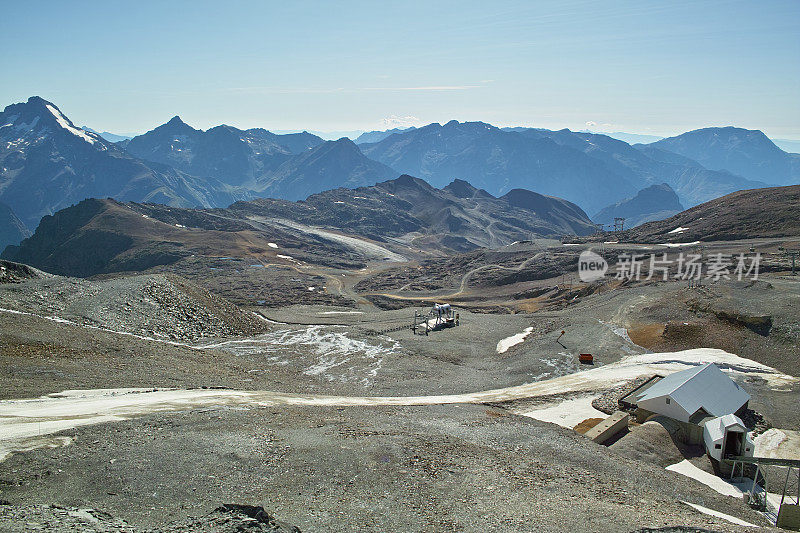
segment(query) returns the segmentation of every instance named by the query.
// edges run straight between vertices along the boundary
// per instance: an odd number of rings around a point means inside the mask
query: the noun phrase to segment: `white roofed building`
[[[703,434],[705,447],[709,455],[719,461],[728,456],[743,456],[750,457],[754,456],[755,445],[748,433],[748,429],[740,418],[733,414],[727,414],[721,417],[714,418],[705,422]]]
[[[712,362],[701,366],[695,367],[668,375],[645,390],[638,399],[637,407],[646,411],[663,415],[682,422],[698,424],[704,419],[736,413],[749,402],[750,395],[732,380]]]

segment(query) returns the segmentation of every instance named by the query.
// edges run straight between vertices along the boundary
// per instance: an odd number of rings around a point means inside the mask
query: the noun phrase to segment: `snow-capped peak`
[[[55,118],[58,124],[71,133],[83,139],[90,144],[93,144],[97,141],[89,133],[72,125],[70,121],[56,108],[50,104],[46,104],[46,107]]]

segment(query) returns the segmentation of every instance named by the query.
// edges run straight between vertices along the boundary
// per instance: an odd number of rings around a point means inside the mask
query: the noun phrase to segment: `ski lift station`
[[[450,304],[445,303],[443,304],[435,304],[427,313],[415,311],[413,322],[411,328],[414,333],[427,335],[432,331],[437,331],[446,328],[457,326],[460,324],[460,319],[459,314],[452,308]]]
[[[643,422],[658,415],[667,417],[678,423],[688,444],[704,445],[710,457],[720,462],[726,455],[741,456],[753,456],[754,445],[747,435],[747,429],[740,416],[747,408],[751,396],[712,363],[702,365],[677,372],[664,377],[653,377],[620,400],[620,406],[633,410],[637,420]]]
[[[779,527],[800,530],[800,460],[755,456],[755,444],[742,417],[748,409],[750,395],[714,364],[708,363],[662,377],[655,375],[618,400],[618,411],[584,435],[597,442],[606,442],[626,429],[630,412],[640,424],[654,419],[662,424],[674,438],[689,444],[703,446],[716,473],[735,479],[737,470],[741,470],[741,480],[746,480],[750,488],[745,494],[750,505],[762,511],[767,511],[767,485],[782,487],[780,502],[773,505],[778,510],[774,521]],[[796,497],[789,488],[789,481],[794,471],[797,481]],[[752,480],[744,476],[748,468],[752,475]],[[776,475],[780,478],[767,482]],[[783,471],[775,472],[776,466]]]

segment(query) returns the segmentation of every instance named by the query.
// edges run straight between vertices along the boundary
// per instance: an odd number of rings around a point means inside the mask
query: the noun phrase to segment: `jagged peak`
[[[436,189],[425,180],[411,176],[407,174],[403,174],[396,178],[377,184],[390,188],[396,188],[400,187],[405,188],[420,188],[428,190]]]
[[[183,121],[179,115],[175,115],[164,125],[177,126],[182,126],[180,125],[186,126],[187,124]]]
[[[350,139],[345,136],[334,141],[327,141],[316,147],[317,149],[328,150],[332,150],[362,154],[362,153],[356,144]]]
[[[449,184],[442,189],[460,198],[472,198],[479,190],[473,186],[468,182],[464,180],[456,178]]]
[[[199,131],[186,124],[177,114],[167,122],[155,128],[151,131],[169,132],[170,134],[183,133],[190,133]]]
[[[50,105],[56,107],[52,102],[48,101],[41,97],[37,95],[35,95],[28,98],[27,103],[28,104],[36,105],[40,105],[44,106],[49,104]]]

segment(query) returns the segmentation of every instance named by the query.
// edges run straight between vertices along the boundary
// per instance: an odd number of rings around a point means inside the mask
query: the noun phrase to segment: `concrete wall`
[[[586,437],[597,443],[602,444],[622,431],[627,429],[630,417],[627,413],[620,411],[616,411],[610,416],[595,426],[585,433]]]

